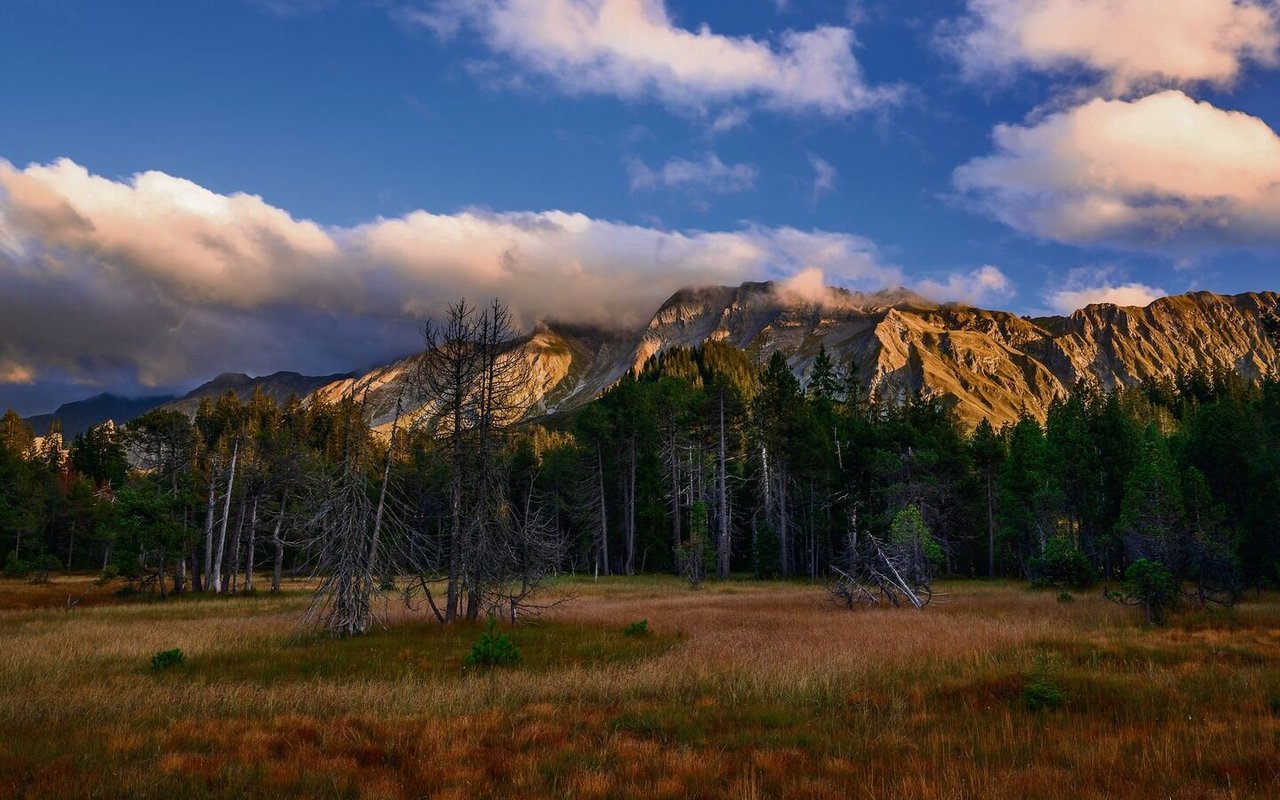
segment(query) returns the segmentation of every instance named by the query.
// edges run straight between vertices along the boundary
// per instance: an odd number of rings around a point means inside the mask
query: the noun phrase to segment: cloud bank
[[[1262,0],[990,0],[968,0],[968,14],[944,33],[944,46],[958,56],[965,76],[974,81],[999,79],[1019,70],[1062,73],[1083,71],[1098,77],[1112,93],[1125,94],[1135,90],[1204,84],[1226,87],[1236,82],[1249,62],[1275,67],[1280,49],[1280,12],[1274,2]]]
[[[1280,244],[1280,138],[1265,122],[1248,114],[1223,110],[1173,89],[1132,101],[1097,99],[1026,125],[1001,125],[994,130],[995,153],[960,166],[953,175],[956,186],[1006,224],[1035,236],[1071,244],[1100,244],[1172,254],[1231,247],[1275,247]]]
[[[688,285],[787,277],[811,269],[852,288],[874,289],[903,282],[900,270],[884,261],[873,242],[853,234],[746,225],[734,231],[670,231],[603,220],[565,211],[519,212],[463,211],[449,215],[420,211],[348,227],[325,226],[293,215],[252,194],[219,194],[190,181],[158,172],[144,172],[121,181],[97,175],[70,159],[18,168],[0,159],[0,350],[0,382],[72,381],[121,391],[179,386],[224,370],[331,372],[361,367],[414,349],[420,323],[459,295],[481,301],[497,295],[510,303],[525,326],[542,317],[609,325],[638,325],[675,290]]]
[[[714,33],[705,25],[693,31],[680,27],[672,19],[663,0],[424,0],[397,10],[397,16],[406,23],[430,29],[441,36],[453,36],[464,28],[475,31],[490,50],[570,93],[606,94],[628,99],[655,98],[674,107],[700,109],[713,104],[750,101],[775,110],[816,112],[837,117],[899,101],[899,88],[868,85],[853,51],[857,41],[851,27],[822,26],[806,31],[785,31],[772,42],[745,36],[737,37]]]

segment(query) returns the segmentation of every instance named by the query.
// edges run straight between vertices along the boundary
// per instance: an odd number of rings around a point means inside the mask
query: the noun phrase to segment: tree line
[[[442,621],[538,613],[537,590],[549,575],[571,572],[599,575],[674,572],[698,582],[734,574],[827,581],[847,573],[857,541],[902,542],[901,530],[918,530],[912,544],[944,574],[1074,584],[1120,578],[1137,562],[1154,565],[1209,600],[1280,581],[1280,539],[1271,510],[1280,491],[1280,382],[1247,380],[1230,371],[1192,371],[1107,393],[1085,382],[1052,404],[1043,423],[1028,414],[998,430],[985,421],[971,431],[936,397],[866,397],[855,364],[837,365],[823,349],[802,381],[776,352],[761,369],[746,352],[721,343],[662,351],[584,408],[542,420],[522,420],[530,372],[506,307],[457,305],[426,331],[424,351],[399,395],[394,423],[374,431],[361,386],[336,402],[276,402],[263,395],[204,400],[193,418],[158,408],[122,427],[102,426],[73,438],[64,452],[55,433],[38,448],[29,428],[11,411],[0,422],[0,540],[9,574],[56,567],[117,572],[145,591],[233,593],[280,589],[283,575],[306,574],[320,581],[309,619],[336,634],[362,633],[372,623],[374,599],[391,593],[428,608]]]

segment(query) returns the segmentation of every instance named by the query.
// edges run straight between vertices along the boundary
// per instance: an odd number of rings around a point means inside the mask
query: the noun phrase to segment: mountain
[[[254,377],[241,373],[223,373],[181,397],[165,403],[163,408],[194,416],[199,407],[201,400],[207,397],[214,400],[233,390],[240,398],[246,400],[259,390],[282,405],[293,395],[303,399],[316,390],[340,380],[350,377],[347,373],[324,376],[308,376],[293,372],[280,371],[263,377]]]
[[[762,365],[777,350],[803,380],[822,346],[841,364],[856,366],[859,381],[871,397],[893,401],[918,393],[943,400],[969,425],[985,418],[997,426],[1015,420],[1024,411],[1042,420],[1051,402],[1082,379],[1091,378],[1107,389],[1135,385],[1147,377],[1169,376],[1188,368],[1227,368],[1253,378],[1280,371],[1280,353],[1264,327],[1264,316],[1280,312],[1280,295],[1270,292],[1225,296],[1202,292],[1162,298],[1143,308],[1096,303],[1065,317],[1030,318],[958,304],[938,304],[903,289],[868,294],[829,289],[815,296],[794,294],[778,284],[753,282],[734,287],[703,287],[680,290],[660,307],[642,331],[612,331],[545,321],[509,356],[526,359],[533,377],[522,400],[531,417],[582,406],[661,350],[714,340],[740,347]],[[389,426],[399,397],[420,356],[413,356],[319,388],[313,396],[334,399],[352,391],[363,392],[378,426]]]
[[[61,420],[65,439],[108,421],[122,425],[155,408],[163,408],[194,416],[203,397],[215,399],[232,390],[243,399],[249,399],[258,388],[282,405],[292,395],[303,399],[318,389],[350,376],[346,373],[323,376],[307,376],[292,372],[278,372],[271,375],[255,378],[242,373],[224,373],[180,397],[172,395],[132,398],[103,393],[83,400],[64,404],[53,413],[38,415],[25,419],[37,436],[45,436],[53,419]]]
[[[74,436],[109,420],[121,425],[152,409],[175,399],[172,395],[137,398],[128,398],[106,393],[102,393],[86,399],[64,404],[52,413],[34,416],[26,419],[36,436],[46,436],[54,418],[61,422],[65,441],[69,441]]]
[[[1083,379],[1091,379],[1107,389],[1134,385],[1149,377],[1168,376],[1186,368],[1226,368],[1252,378],[1280,372],[1280,353],[1263,320],[1280,312],[1280,294],[1265,292],[1225,296],[1202,291],[1160,299],[1144,307],[1094,304],[1066,316],[1031,318],[959,304],[938,304],[902,288],[870,294],[834,289],[800,295],[767,281],[683,289],[667,300],[641,330],[619,330],[549,321],[540,323],[504,357],[524,359],[531,375],[519,400],[528,419],[581,407],[662,350],[717,340],[741,348],[762,366],[774,352],[782,352],[797,375],[806,379],[821,346],[841,365],[856,367],[859,382],[869,396],[894,402],[919,393],[951,405],[960,419],[972,425],[985,418],[997,426],[1015,420],[1024,411],[1042,420],[1052,401]],[[216,398],[231,390],[246,399],[259,389],[282,404],[291,396],[333,401],[349,393],[361,395],[377,428],[390,428],[398,398],[407,396],[420,353],[359,373],[313,377],[285,371],[258,378],[227,372],[180,398],[122,398],[104,394],[29,420],[40,434],[54,415],[61,418],[68,436],[111,418],[121,424],[158,405],[193,416],[202,398]]]

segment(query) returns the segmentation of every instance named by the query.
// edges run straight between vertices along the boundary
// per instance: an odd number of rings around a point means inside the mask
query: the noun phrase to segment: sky
[[[1231,293],[1280,288],[1280,3],[1274,0],[735,0],[6,0],[0,14],[0,343],[0,406],[32,414],[103,391],[132,395],[182,392],[222,371],[330,373],[366,368],[416,349],[421,323],[458,297],[505,300],[525,327],[547,319],[616,326],[639,325],[679,287],[767,280],[869,291],[902,285],[933,298],[1036,315],[1065,314],[1092,301],[1142,305],[1161,295],[1200,289]]]

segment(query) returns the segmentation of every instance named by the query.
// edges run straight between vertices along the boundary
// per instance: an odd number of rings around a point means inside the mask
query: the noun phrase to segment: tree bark
[[[610,575],[608,544],[607,523],[606,516],[607,506],[604,482],[602,451],[598,444],[597,451],[598,485],[600,509],[600,553],[599,558],[603,571],[606,576]]]
[[[227,562],[225,569],[229,578],[229,592],[235,594],[239,587],[241,541],[249,498],[242,496],[237,517],[237,522],[230,551],[227,555]]]
[[[986,493],[988,517],[988,577],[993,580],[996,576],[995,569],[995,532],[993,508],[993,482],[991,472],[988,468],[986,478]]]
[[[626,529],[626,550],[625,573],[629,576],[634,575],[635,571],[636,529],[635,507],[636,503],[636,446],[634,432],[629,439],[628,456],[629,473],[627,480],[626,505],[627,522]]]
[[[249,532],[245,562],[245,571],[244,588],[246,592],[252,592],[254,588],[253,584],[256,547],[257,513],[259,496],[255,494],[252,505]]]
[[[681,545],[681,497],[680,474],[676,430],[675,425],[671,424],[668,444],[669,452],[668,456],[671,481],[672,546],[673,550],[673,555],[678,552]],[[677,574],[679,570],[678,563],[676,569]]]
[[[286,489],[283,496],[280,513],[277,518],[273,534],[273,542],[275,550],[272,578],[272,593],[278,594],[281,589],[282,569],[284,553],[284,542],[281,536],[283,521],[287,512],[288,490]]]
[[[229,470],[229,475],[223,512],[223,518],[221,523],[216,555],[213,561],[212,578],[213,589],[214,593],[222,593],[222,565],[225,550],[227,527],[230,515],[230,508],[233,490],[239,442],[237,438],[233,450],[233,454]]]
[[[726,463],[726,443],[723,388],[721,389],[719,401],[719,435],[718,468],[719,530],[717,553],[717,577],[722,580],[728,578],[730,563],[730,533],[727,490]]]

